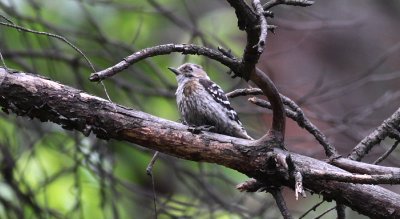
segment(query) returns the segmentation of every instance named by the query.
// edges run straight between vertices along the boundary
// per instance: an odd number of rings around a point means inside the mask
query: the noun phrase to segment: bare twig
[[[391,78],[398,76],[398,73],[392,73],[386,74],[373,75],[373,74],[388,58],[393,56],[397,52],[399,51],[400,47],[400,42],[398,42],[392,46],[377,58],[378,59],[368,66],[367,70],[361,73],[355,74],[351,74],[351,78],[348,78],[344,81],[341,80],[330,84],[321,89],[317,97],[314,101],[318,100],[319,102],[333,99],[339,96],[347,94],[352,90],[356,89],[361,86],[369,82],[380,80],[385,80],[387,79],[392,80]]]
[[[153,194],[153,200],[154,214],[154,218],[156,219],[158,218],[157,209],[157,196],[156,192],[155,185],[154,175],[152,174],[152,170],[155,163],[159,155],[159,153],[160,152],[156,151],[153,156],[151,160],[146,169],[147,174],[151,177],[152,186]]]
[[[269,1],[263,5],[264,10],[268,10],[277,5],[283,4],[287,5],[298,6],[305,7],[310,6],[315,3],[313,2],[315,1],[303,0],[271,0]]]
[[[193,26],[185,20],[180,18],[181,17],[176,16],[176,13],[173,12],[164,7],[156,1],[154,0],[148,0],[148,3],[151,5],[166,18],[168,19],[172,22],[178,27],[190,30],[191,32],[196,33],[194,34],[201,32],[194,26]]]
[[[325,154],[329,157],[337,157],[338,155],[336,150],[328,141],[325,136],[312,122],[307,119],[302,111],[298,105],[288,97],[281,95],[281,99],[283,100],[284,104],[290,107],[290,109],[285,109],[285,113],[288,117],[297,122],[299,126],[305,129],[314,136],[319,143],[323,146],[325,150]],[[250,102],[262,107],[271,108],[270,102],[254,97],[249,99]],[[258,94],[258,90],[254,89],[247,92],[254,94]],[[231,96],[238,95],[246,92],[236,92],[231,94]]]
[[[239,96],[254,95],[262,95],[263,93],[261,89],[257,88],[246,88],[242,89],[237,89],[233,91],[226,93],[227,97],[234,98]]]
[[[353,149],[348,158],[354,160],[359,161],[371,150],[373,146],[380,143],[381,141],[387,137],[391,137],[400,140],[399,126],[400,128],[400,107],[392,116],[387,119],[377,128],[373,132],[367,136]]]
[[[386,151],[383,155],[373,162],[373,164],[377,164],[381,162],[389,156],[396,148],[400,142],[398,139],[391,147],[390,149]]]
[[[320,202],[316,204],[307,211],[300,216],[299,219],[301,219],[305,217],[306,215],[312,211],[315,211],[317,208],[318,207],[326,201],[324,200],[320,201]]]
[[[157,150],[153,155],[153,156],[148,165],[146,169],[146,171],[147,175],[152,176],[152,172],[154,165],[158,158],[159,154],[159,153]]]
[[[281,213],[284,219],[291,219],[293,218],[290,213],[286,205],[286,203],[284,199],[280,188],[270,188],[272,189],[268,189],[267,191],[272,194]]]
[[[3,15],[0,15],[0,18],[4,19],[6,21],[11,24],[14,24],[11,19],[10,19]]]
[[[36,34],[43,35],[61,40],[62,41],[69,45],[69,46],[81,55],[86,61],[89,65],[92,70],[95,71],[96,71],[94,67],[94,66],[86,55],[76,46],[69,41],[64,37],[60,36],[56,34],[39,31],[33,30],[23,27],[16,25],[12,23],[8,23],[2,22],[0,20],[0,25],[1,25],[13,28],[18,30]]]
[[[253,47],[257,47],[257,49],[258,53],[262,54],[263,53],[267,37],[268,29],[268,25],[266,19],[266,18],[264,15],[264,10],[259,0],[253,0],[252,3],[254,9],[257,14],[258,20],[259,18],[259,23],[260,31],[258,43]]]
[[[289,98],[285,96],[281,95],[281,97],[284,103],[292,109],[296,114],[296,120],[300,127],[304,128],[311,133],[324,148],[325,152],[325,154],[329,157],[334,157],[338,156],[338,154],[335,148],[330,144],[326,138],[326,136],[310,121],[306,118],[303,112],[299,106],[293,101]]]
[[[1,52],[0,50],[0,59],[1,63],[5,69],[9,69],[8,68],[6,65],[5,61]],[[1,85],[1,80],[0,83]]]
[[[256,180],[257,179],[250,178],[252,179],[247,180],[244,182],[237,185],[236,188],[237,189],[241,192],[255,192],[259,190],[264,186],[261,182]]]
[[[131,65],[137,62],[150,57],[169,54],[175,52],[179,52],[183,54],[202,55],[207,57],[218,61],[230,68],[234,71],[238,69],[240,62],[234,58],[228,57],[222,53],[220,51],[197,45],[189,44],[164,44],[140,50],[127,57],[122,61],[113,66],[101,71],[91,74],[89,79],[92,81],[100,81],[104,79],[112,76],[126,69]]]
[[[332,211],[336,208],[336,207],[337,206],[333,207],[320,214],[320,215],[314,218],[314,219],[318,219],[321,218],[328,213]]]

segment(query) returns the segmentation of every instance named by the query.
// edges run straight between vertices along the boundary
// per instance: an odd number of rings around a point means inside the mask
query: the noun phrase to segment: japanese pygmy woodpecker
[[[183,122],[188,125],[195,126],[212,126],[214,132],[245,139],[252,139],[247,133],[240,122],[237,114],[231,106],[229,101],[224,92],[218,85],[211,80],[201,66],[195,64],[187,63],[177,68],[169,68],[172,72],[176,74],[176,78],[178,83],[178,87],[176,91],[176,97],[177,103]]]

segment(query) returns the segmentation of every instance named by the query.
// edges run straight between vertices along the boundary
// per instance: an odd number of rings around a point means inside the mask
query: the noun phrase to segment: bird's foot
[[[199,134],[203,131],[212,131],[216,128],[214,126],[208,125],[204,125],[202,126],[190,126],[188,129],[188,131],[194,134]]]

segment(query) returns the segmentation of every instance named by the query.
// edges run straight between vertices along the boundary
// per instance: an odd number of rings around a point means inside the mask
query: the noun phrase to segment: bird
[[[169,67],[168,69],[175,74],[178,85],[175,95],[179,111],[184,124],[196,127],[211,127],[211,131],[218,133],[240,138],[252,140],[242,125],[236,112],[231,106],[229,100],[220,86],[211,80],[205,70],[199,65],[191,63],[185,63],[177,68]]]

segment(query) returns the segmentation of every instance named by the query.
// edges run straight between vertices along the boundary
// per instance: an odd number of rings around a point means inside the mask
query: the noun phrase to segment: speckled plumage
[[[201,66],[195,64],[187,63],[176,69],[170,68],[176,75],[178,83],[178,87],[176,91],[176,95],[178,107],[183,120],[189,125],[196,126],[205,126],[203,125],[213,126],[215,132],[241,138],[252,139],[244,129],[237,115],[223,91],[218,85],[211,81],[206,73]]]

